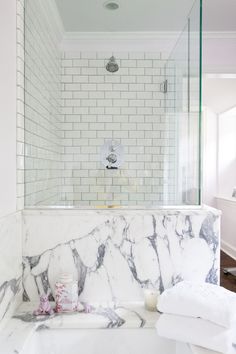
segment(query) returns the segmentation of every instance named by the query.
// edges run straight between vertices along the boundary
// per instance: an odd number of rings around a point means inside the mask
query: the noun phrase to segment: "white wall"
[[[233,188],[236,184],[236,109],[230,110],[223,114],[216,114],[212,109],[219,112],[223,109],[224,105],[232,99],[227,95],[235,80],[230,80],[232,84],[224,86],[224,79],[216,80],[215,79],[208,83],[213,92],[217,93],[214,100],[211,90],[209,95],[205,95],[204,99],[213,109],[208,108],[204,110],[203,119],[203,203],[216,207],[222,211],[221,234],[221,248],[232,257],[236,259],[236,221],[235,217],[236,213],[236,199],[231,197]],[[222,95],[226,97],[221,99]]]
[[[236,185],[236,163],[235,159],[236,155],[236,111],[231,111],[223,114],[221,113],[229,109],[236,104],[236,80],[233,75],[220,74],[212,75],[208,74],[204,76],[203,83],[203,104],[206,107],[203,112],[203,202],[214,207],[215,203],[214,197],[218,195],[231,197],[233,187]]]
[[[224,73],[218,73],[212,74],[208,73],[203,76],[203,105],[208,107],[215,113],[219,114],[228,110],[236,105],[236,74],[232,73],[230,74]]]
[[[232,191],[236,184],[236,108],[230,110],[223,114],[219,115],[219,148],[218,171],[218,195],[230,198],[232,195]]]
[[[232,199],[226,198],[217,198],[217,208],[222,211],[221,228],[221,249],[235,259],[236,259],[236,220],[235,216],[236,214],[236,201],[231,198]]]
[[[236,50],[236,40],[235,33],[231,34],[224,33],[215,32],[217,33],[203,33],[203,72],[214,73],[218,72],[219,73],[229,73],[236,72],[236,64],[235,60]]]
[[[12,0],[8,1],[0,0],[0,46],[1,50],[0,61],[0,216],[8,214],[16,210],[16,1]]]
[[[216,206],[216,202],[215,197],[217,194],[217,166],[218,144],[217,140],[218,128],[217,129],[218,122],[218,118],[217,114],[213,112],[210,108],[207,107],[203,109],[202,125],[203,127],[203,140],[202,138],[203,146],[203,164],[202,162],[203,170],[203,178],[202,199],[204,204],[214,207]]]

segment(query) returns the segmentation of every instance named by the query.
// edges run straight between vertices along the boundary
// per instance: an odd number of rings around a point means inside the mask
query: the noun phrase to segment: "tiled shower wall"
[[[53,1],[41,0],[43,1],[31,0],[26,0],[25,5],[25,114],[24,131],[25,137],[25,201],[26,205],[37,205],[41,204],[45,205],[58,204],[62,181],[61,176],[61,171],[63,167],[61,156],[63,149],[61,142],[62,133],[61,128],[60,82],[61,66],[61,54],[59,48],[61,37],[60,29],[58,23],[57,11],[56,6]]]
[[[159,87],[164,80],[164,70],[165,60],[162,60],[160,53],[128,52],[117,53],[93,52],[87,53],[83,52],[67,53],[62,56],[62,104],[63,124],[62,122],[64,153],[62,157],[64,163],[62,197],[65,204],[76,205],[89,205],[117,204],[129,205],[160,204],[174,200],[174,171],[175,141],[175,124],[166,120],[164,108],[165,102],[164,95]],[[116,140],[123,146],[125,151],[124,162],[119,170],[107,170],[101,163],[100,152],[105,140]],[[118,73],[109,73],[105,68],[111,54],[114,54],[120,67]]]
[[[24,0],[17,0],[17,63],[17,118],[16,123],[17,121],[17,210],[22,210],[24,207]]]
[[[175,123],[164,115],[165,98],[159,87],[164,79],[164,67],[166,60],[162,59],[161,53],[127,52],[60,52],[61,33],[60,21],[54,1],[44,1],[28,0],[25,4],[26,23],[25,28],[25,120],[19,119],[20,129],[18,136],[19,144],[18,148],[19,160],[18,172],[19,200],[21,205],[25,194],[25,206],[50,205],[101,205],[108,204],[139,205],[174,204],[175,198]],[[124,147],[124,162],[119,170],[107,170],[101,163],[100,151],[103,144],[110,139],[119,141]],[[106,71],[105,67],[112,53],[116,56],[120,68],[118,72],[113,74]],[[21,159],[25,154],[25,164]],[[21,103],[23,113],[24,108]]]

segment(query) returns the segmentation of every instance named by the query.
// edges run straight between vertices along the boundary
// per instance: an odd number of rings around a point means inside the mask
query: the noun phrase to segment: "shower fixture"
[[[109,60],[109,61],[106,66],[106,70],[109,72],[113,73],[118,71],[119,69],[119,67],[114,56],[112,56]]]
[[[113,1],[107,1],[104,3],[104,7],[109,10],[113,11],[119,9],[119,4],[117,2]]]
[[[105,169],[117,169],[123,164],[124,160],[124,151],[123,146],[117,141],[109,140],[105,142],[105,143],[101,148],[101,160],[102,164],[107,168]]]
[[[168,80],[167,79],[162,83],[161,84],[160,88],[162,93],[166,94],[168,91]]]

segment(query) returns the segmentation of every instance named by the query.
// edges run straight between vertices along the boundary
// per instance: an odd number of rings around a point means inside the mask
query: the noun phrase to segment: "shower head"
[[[114,56],[112,56],[106,66],[106,70],[109,72],[113,73],[118,71],[119,69],[119,67]]]

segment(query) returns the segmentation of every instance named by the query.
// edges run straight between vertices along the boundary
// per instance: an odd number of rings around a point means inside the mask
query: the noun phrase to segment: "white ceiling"
[[[186,18],[193,4],[193,0],[115,0],[121,7],[115,11],[108,11],[103,5],[106,0],[56,0],[61,17],[66,31],[101,32],[107,32],[116,31],[120,32],[133,31],[180,31],[186,22]]]
[[[107,32],[116,31],[120,32],[133,31],[180,31],[183,27],[186,21],[187,16],[195,0],[116,0],[120,6],[119,10],[113,11],[106,10],[103,5],[106,0],[56,0],[61,17],[66,31],[73,32],[79,31],[84,32]],[[209,31],[236,31],[236,0],[203,0],[203,29]]]
[[[203,0],[203,26],[204,30],[209,31],[236,31],[236,0]]]

